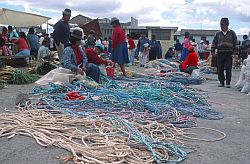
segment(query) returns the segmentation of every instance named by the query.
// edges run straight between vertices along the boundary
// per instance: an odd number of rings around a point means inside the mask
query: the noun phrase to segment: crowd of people
[[[119,65],[122,72],[123,76],[127,77],[124,64],[135,65],[135,57],[138,56],[140,67],[144,67],[147,62],[152,60],[161,59],[162,57],[162,49],[160,41],[156,39],[156,35],[152,35],[150,40],[146,34],[142,33],[139,38],[136,45],[133,37],[129,34],[126,35],[120,24],[119,19],[115,17],[111,19],[111,24],[113,27],[113,32],[112,37],[101,39],[99,35],[93,30],[90,31],[87,36],[83,34],[83,31],[76,29],[71,32],[69,22],[71,15],[71,9],[65,9],[62,13],[62,18],[55,24],[53,34],[49,37],[48,33],[38,37],[35,33],[34,28],[30,28],[27,35],[23,32],[18,33],[12,26],[4,27],[0,36],[0,46],[4,55],[11,55],[11,51],[5,43],[12,43],[17,45],[17,50],[16,55],[22,55],[27,56],[32,55],[36,57],[37,61],[49,60],[51,56],[51,50],[57,50],[58,55],[61,65],[66,68],[77,74],[84,74],[84,73],[92,78],[98,83],[99,81],[100,72],[103,72],[101,67],[111,65],[115,68],[115,64]],[[231,72],[233,59],[233,55],[241,54],[239,57],[243,60],[247,58],[248,52],[247,50],[250,46],[250,41],[247,35],[243,36],[244,40],[240,47],[240,54],[236,35],[234,31],[228,28],[229,24],[228,18],[222,18],[220,24],[222,29],[216,33],[211,45],[208,40],[200,40],[199,44],[195,43],[195,39],[192,39],[190,33],[186,31],[183,43],[181,43],[177,38],[174,45],[168,49],[164,57],[166,59],[173,58],[180,61],[180,71],[181,71],[191,74],[193,70],[197,68],[199,61],[208,60],[209,57],[212,58],[211,66],[217,67],[218,77],[221,87],[225,86],[226,81],[226,87],[230,87],[231,77]],[[105,60],[100,57],[100,53],[105,53],[109,55],[109,60]],[[226,76],[225,78],[224,71],[226,69]]]

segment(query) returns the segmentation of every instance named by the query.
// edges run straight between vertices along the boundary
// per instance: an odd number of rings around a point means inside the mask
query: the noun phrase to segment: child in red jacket
[[[197,64],[198,66],[198,56],[195,51],[193,46],[192,46],[188,48],[189,52],[188,56],[185,61],[180,64],[180,71],[183,72],[187,73],[192,74],[192,72],[194,69],[198,69]]]

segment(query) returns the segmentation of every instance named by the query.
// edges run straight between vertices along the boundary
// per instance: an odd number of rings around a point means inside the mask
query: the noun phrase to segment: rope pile
[[[40,145],[45,147],[54,146],[68,150],[73,155],[59,158],[65,162],[72,160],[76,163],[125,163],[148,163],[177,162],[181,162],[187,157],[187,151],[192,151],[195,149],[193,148],[185,146],[184,139],[200,141],[200,140],[209,141],[215,141],[225,138],[225,134],[219,131],[212,130],[221,137],[213,139],[202,139],[191,137],[194,135],[174,126],[171,124],[163,124],[152,121],[146,121],[142,124],[128,121],[118,117],[107,117],[106,119],[74,117],[68,115],[52,114],[39,110],[29,110],[18,113],[10,113],[0,114],[0,137],[6,137],[9,139],[17,135],[23,135],[31,137]]]

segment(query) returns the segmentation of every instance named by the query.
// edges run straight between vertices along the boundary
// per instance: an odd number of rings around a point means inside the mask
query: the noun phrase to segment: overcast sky
[[[100,0],[96,1],[90,0],[20,0],[0,0],[0,6],[3,8],[7,8],[15,10],[30,12],[51,17],[50,23],[55,23],[62,17],[62,11],[66,8],[70,8],[72,11],[72,17],[80,14],[94,18],[110,18],[116,16],[123,22],[130,21],[130,17],[136,17],[139,21],[139,25],[158,26],[164,26],[179,27],[178,30],[186,28],[193,29],[220,29],[219,22],[221,17],[228,17],[230,22],[229,28],[235,30],[238,35],[243,34],[248,34],[250,29],[250,0]]]

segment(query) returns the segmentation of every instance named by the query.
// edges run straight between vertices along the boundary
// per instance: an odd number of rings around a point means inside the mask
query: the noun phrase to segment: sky
[[[87,16],[91,18],[109,18],[116,17],[120,19],[120,22],[129,22],[131,17],[133,17],[139,20],[139,26],[157,26],[178,27],[178,30],[185,29],[197,29],[216,30],[220,29],[219,22],[221,17],[228,17],[230,22],[229,28],[235,30],[238,35],[248,34],[250,30],[250,0],[176,0],[99,0],[97,1],[89,0],[15,0],[0,0],[0,7],[37,14],[50,17],[49,23],[56,23],[62,16],[62,11],[66,8],[72,9],[72,17],[73,17],[79,14]]]

